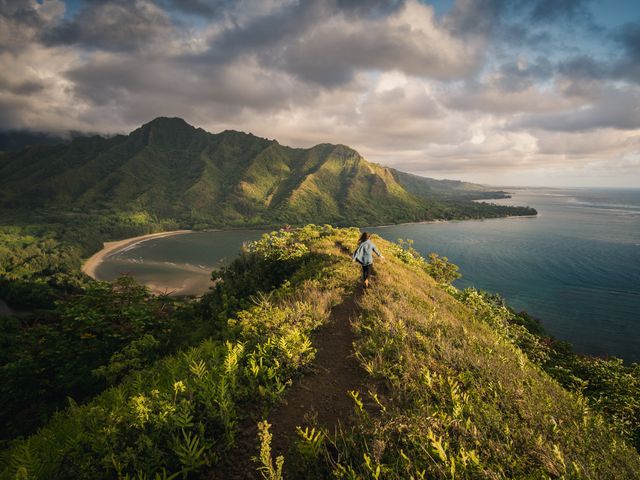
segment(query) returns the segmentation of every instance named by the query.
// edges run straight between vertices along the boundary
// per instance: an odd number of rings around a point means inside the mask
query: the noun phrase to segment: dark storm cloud
[[[42,35],[42,41],[49,45],[76,45],[80,47],[110,51],[129,51],[141,48],[151,43],[169,39],[172,25],[171,21],[165,12],[152,3],[143,1],[131,2],[127,0],[114,0],[110,1],[88,1],[73,18],[65,20]]]
[[[592,26],[592,21],[588,7],[590,0],[463,0],[457,2],[451,13],[447,15],[445,20],[451,30],[461,37],[479,36],[483,37],[498,38],[512,46],[531,46],[541,44],[550,40],[549,33],[533,27],[551,27],[554,22],[569,21],[586,23]]]
[[[614,32],[613,36],[623,47],[628,57],[640,63],[640,21],[633,22],[627,23],[621,27],[619,31]]]
[[[315,0],[311,0],[277,9],[271,13],[253,18],[243,25],[236,24],[224,30],[222,34],[214,38],[209,50],[195,59],[204,62],[226,63],[240,55],[251,54],[257,54],[267,59],[273,54],[272,48],[280,46],[297,37],[319,22],[328,12],[327,8],[328,4]]]
[[[592,80],[598,81],[615,80],[625,80],[640,84],[640,22],[631,22],[624,25],[609,34],[608,40],[613,40],[617,49],[614,54],[607,58],[598,58],[584,54],[568,57],[558,62],[557,70],[558,74],[570,79],[581,82]]]
[[[0,0],[0,17],[8,21],[16,22],[22,25],[34,27],[40,26],[42,24],[42,20],[36,9],[31,5],[22,0]]]
[[[46,23],[34,6],[22,0],[0,0],[0,53],[7,52],[17,53],[26,49],[29,45],[35,32],[42,30]]]
[[[253,72],[238,65],[211,69],[205,74],[185,76],[182,65],[162,58],[136,59],[114,55],[69,71],[67,76],[75,85],[74,93],[76,97],[95,106],[131,105],[134,101],[141,112],[149,112],[169,104],[183,104],[180,110],[201,108],[205,105],[226,105],[226,112],[230,106],[237,111],[247,108],[262,112],[268,111],[296,99],[297,92],[281,81],[277,75],[263,74],[257,77]]]
[[[612,34],[612,37],[623,50],[624,54],[623,58],[612,68],[614,75],[619,78],[625,78],[640,84],[640,21],[625,23],[620,29]]]
[[[606,62],[597,60],[591,56],[583,55],[571,57],[558,63],[558,73],[565,77],[577,80],[600,80],[612,77],[612,65]]]
[[[354,15],[375,17],[380,16],[386,16],[394,12],[400,8],[406,3],[405,0],[337,0],[337,8]]]
[[[43,81],[35,79],[26,79],[17,81],[11,81],[0,76],[0,89],[4,92],[19,95],[30,95],[35,94],[45,89],[46,85]]]

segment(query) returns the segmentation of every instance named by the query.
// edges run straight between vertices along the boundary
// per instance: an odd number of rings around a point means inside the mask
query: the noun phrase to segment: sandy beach
[[[91,256],[81,267],[82,272],[97,280],[95,275],[96,269],[107,256],[119,250],[130,246],[139,243],[155,238],[159,238],[188,233],[192,233],[192,230],[177,230],[175,231],[163,232],[139,236],[117,241],[109,242],[105,242],[103,249]]]

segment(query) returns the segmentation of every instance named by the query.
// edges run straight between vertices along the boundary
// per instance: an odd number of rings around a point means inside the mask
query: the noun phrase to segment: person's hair
[[[367,232],[363,232],[360,237],[358,241],[358,244],[360,244],[364,242],[369,239],[369,235]]]

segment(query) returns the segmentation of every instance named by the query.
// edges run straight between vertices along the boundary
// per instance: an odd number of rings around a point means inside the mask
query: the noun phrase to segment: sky
[[[640,1],[629,0],[234,0],[0,0],[0,131],[22,129],[59,134],[68,132],[127,133],[158,116],[182,117],[191,124],[214,133],[227,129],[245,131],[298,148],[326,142],[348,144],[372,162],[425,176],[466,180],[494,185],[640,187]]]

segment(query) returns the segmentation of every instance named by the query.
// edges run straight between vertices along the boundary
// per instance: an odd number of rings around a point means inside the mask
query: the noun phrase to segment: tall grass
[[[327,456],[333,474],[341,478],[536,478],[627,479],[640,477],[640,458],[637,452],[616,433],[606,418],[592,411],[584,397],[567,391],[530,359],[510,336],[514,332],[482,319],[482,311],[469,302],[460,302],[426,274],[428,263],[387,242],[376,240],[381,249],[390,253],[386,262],[378,267],[374,285],[361,299],[362,313],[354,326],[358,335],[355,352],[370,379],[370,389],[359,393],[355,405],[357,420],[334,441],[337,451]]]

